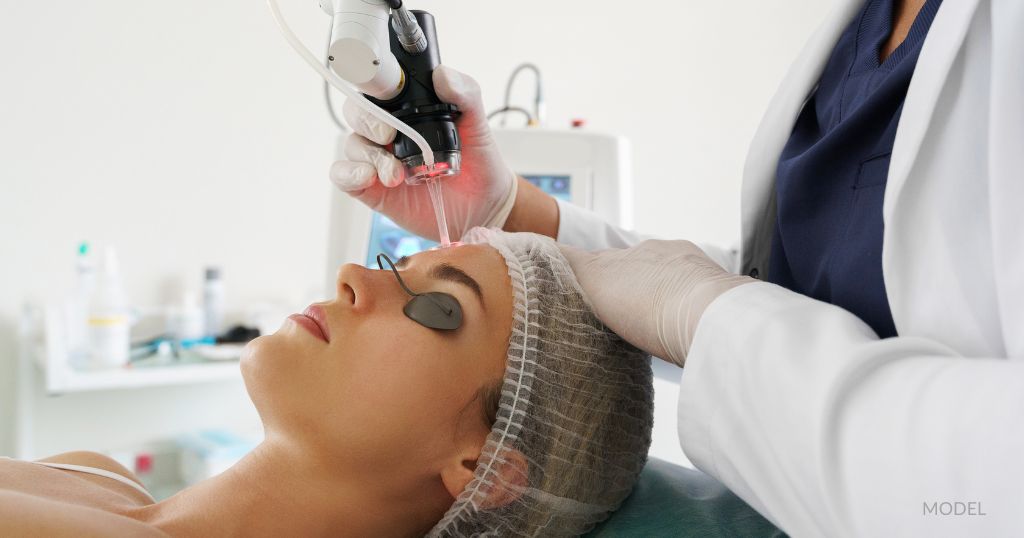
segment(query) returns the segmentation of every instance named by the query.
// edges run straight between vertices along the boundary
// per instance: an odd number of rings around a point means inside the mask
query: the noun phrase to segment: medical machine
[[[622,137],[595,133],[580,129],[556,130],[537,128],[495,129],[494,134],[502,154],[514,171],[554,197],[597,212],[611,222],[629,228],[632,224],[631,150],[628,141]],[[346,263],[357,263],[376,268],[376,255],[383,252],[394,259],[432,248],[436,243],[416,236],[402,229],[388,218],[372,211],[346,194],[332,188],[329,228],[327,290],[334,290],[337,268]],[[343,158],[343,135],[337,142],[336,158]]]

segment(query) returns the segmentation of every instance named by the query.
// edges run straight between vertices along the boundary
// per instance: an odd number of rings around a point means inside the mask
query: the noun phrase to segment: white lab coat
[[[1024,0],[945,0],[933,21],[908,92],[893,151],[884,202],[883,274],[898,337],[881,340],[854,314],[763,282],[734,288],[713,302],[702,318],[680,384],[679,431],[682,447],[697,467],[714,476],[784,530],[795,536],[1024,536],[1024,298]],[[838,38],[864,0],[840,0],[838,9],[812,38],[775,97],[752,144],[745,171],[742,206],[742,241],[739,250],[706,249],[716,260],[734,271],[764,270],[774,215],[774,182],[777,159]],[[559,240],[587,248],[626,246],[639,238],[599,222],[593,215],[563,203]]]

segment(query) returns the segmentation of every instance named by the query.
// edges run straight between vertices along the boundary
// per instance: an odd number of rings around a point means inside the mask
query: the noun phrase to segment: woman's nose
[[[367,310],[372,304],[372,294],[368,289],[371,270],[357,264],[345,264],[338,270],[337,281],[337,298],[340,303],[348,305],[357,310]]]

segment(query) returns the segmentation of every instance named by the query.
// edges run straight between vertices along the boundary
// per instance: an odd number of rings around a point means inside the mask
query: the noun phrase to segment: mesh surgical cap
[[[513,324],[497,418],[487,438],[473,478],[428,536],[574,536],[583,534],[614,511],[629,494],[646,461],[653,421],[653,394],[650,358],[607,329],[592,313],[567,262],[551,239],[533,234],[513,234],[476,227],[462,239],[467,243],[486,243],[498,250],[505,260],[512,283],[514,299]]]

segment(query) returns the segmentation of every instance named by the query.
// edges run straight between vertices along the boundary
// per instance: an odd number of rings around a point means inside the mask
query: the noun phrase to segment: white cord
[[[373,104],[358,92],[353,89],[343,80],[330,70],[326,68],[298,38],[287,24],[282,15],[276,0],[267,0],[268,5],[280,30],[291,47],[323,78],[357,104],[362,107],[380,120],[406,135],[422,150],[424,164],[431,170],[435,163],[433,151],[422,135],[381,108]]]

